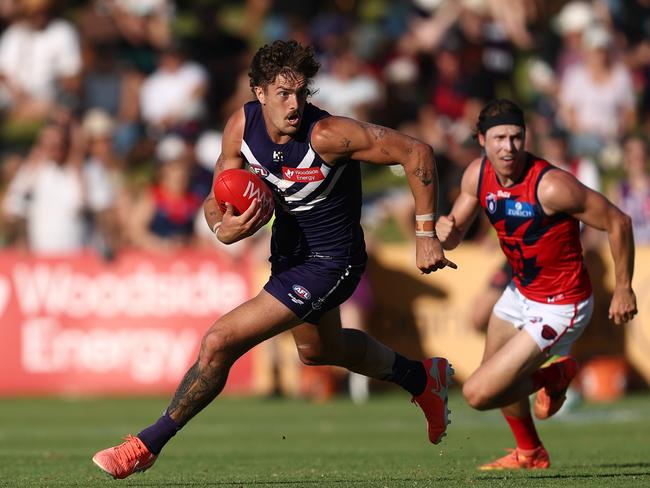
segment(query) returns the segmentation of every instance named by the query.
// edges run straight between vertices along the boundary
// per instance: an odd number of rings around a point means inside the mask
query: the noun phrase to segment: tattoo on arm
[[[223,155],[220,155],[216,163],[216,169],[217,173],[218,173],[224,170],[225,164],[225,158],[223,158]]]
[[[418,167],[413,171],[413,175],[417,177],[421,182],[424,186],[428,186],[432,184],[433,180],[433,172],[427,168]]]
[[[373,126],[370,131],[376,141],[377,140],[381,139],[386,135],[387,131],[385,128]]]
[[[387,155],[385,156],[390,156],[390,152],[386,149],[382,147],[381,150],[382,154]]]
[[[344,148],[349,148],[351,143],[351,140],[345,137],[343,137],[341,141],[341,146]]]
[[[369,123],[360,121],[358,121],[359,126],[363,128],[369,132],[372,136],[375,141],[384,138],[388,132],[386,128]]]

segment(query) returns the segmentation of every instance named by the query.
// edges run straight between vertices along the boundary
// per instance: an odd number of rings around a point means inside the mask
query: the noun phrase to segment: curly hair
[[[493,99],[484,106],[480,113],[475,127],[473,131],[474,138],[477,138],[479,133],[486,133],[482,129],[489,120],[490,119],[499,118],[508,115],[514,116],[523,120],[524,116],[522,109],[517,104],[510,100],[503,98],[498,99]]]
[[[308,84],[321,67],[316,58],[312,46],[304,46],[294,40],[285,41],[277,40],[270,45],[265,45],[258,50],[252,60],[249,74],[250,86],[253,91],[257,85],[264,88],[273,82],[279,74],[293,80],[300,76],[304,76]]]

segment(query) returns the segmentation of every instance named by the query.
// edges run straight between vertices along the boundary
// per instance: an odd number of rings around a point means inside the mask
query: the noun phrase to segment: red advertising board
[[[252,274],[250,263],[245,260],[233,261],[221,254],[187,250],[173,255],[154,255],[135,251],[122,253],[115,261],[107,262],[92,254],[42,258],[19,252],[0,252],[0,395],[41,394],[96,394],[119,393],[134,394],[167,393],[173,391],[182,376],[195,360],[203,334],[216,319],[251,296]],[[226,391],[245,392],[252,386],[250,353],[238,361],[231,371]]]

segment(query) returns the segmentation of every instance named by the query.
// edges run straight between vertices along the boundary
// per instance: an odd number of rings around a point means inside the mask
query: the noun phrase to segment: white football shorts
[[[533,339],[542,350],[550,355],[567,355],[572,345],[580,336],[590,321],[593,311],[593,294],[587,299],[574,304],[547,304],[531,300],[523,296],[511,280],[493,309],[493,313],[501,319],[510,322],[519,330],[525,330]]]

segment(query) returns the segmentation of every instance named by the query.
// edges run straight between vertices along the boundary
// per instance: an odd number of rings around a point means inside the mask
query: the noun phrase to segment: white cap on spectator
[[[155,151],[156,156],[159,161],[164,162],[171,161],[182,157],[186,149],[186,144],[182,137],[172,134],[166,136],[157,143]]]
[[[587,28],[594,20],[595,16],[593,8],[589,3],[582,1],[573,1],[566,4],[561,10],[556,18],[557,27],[560,33],[565,34],[573,32],[580,32]]]
[[[166,6],[167,0],[117,0],[117,5],[131,14],[141,16],[149,15]]]
[[[445,0],[412,0],[415,6],[425,12],[432,12],[445,2]]]
[[[198,139],[195,146],[195,156],[200,165],[210,171],[214,171],[214,166],[221,152],[223,134],[221,132],[214,130],[203,132]]]
[[[419,69],[415,61],[409,57],[405,56],[400,56],[392,60],[385,66],[383,74],[388,82],[399,84],[412,82],[419,76]]]
[[[98,138],[111,136],[114,128],[114,122],[111,116],[106,111],[95,108],[87,111],[82,122],[82,128],[86,135],[93,138]]]
[[[601,25],[592,25],[582,34],[582,42],[585,48],[592,49],[596,49],[607,48],[611,46],[613,39],[609,31]]]

